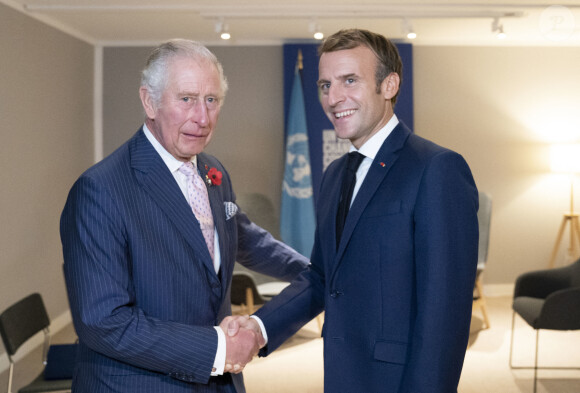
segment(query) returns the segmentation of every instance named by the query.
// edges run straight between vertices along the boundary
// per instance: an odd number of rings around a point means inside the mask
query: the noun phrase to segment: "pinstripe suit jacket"
[[[85,172],[72,187],[62,214],[60,227],[64,258],[64,270],[71,311],[80,346],[73,382],[73,391],[86,393],[113,392],[125,393],[244,392],[242,375],[210,377],[217,346],[217,334],[214,328],[230,311],[230,283],[235,260],[259,272],[289,280],[303,270],[308,261],[288,247],[275,240],[265,231],[254,224],[241,212],[227,220],[223,202],[235,202],[229,176],[218,160],[203,153],[198,156],[198,167],[203,176],[207,168],[215,167],[223,173],[222,185],[208,187],[211,207],[219,237],[221,260],[220,275],[216,274],[198,223],[174,178],[143,132],[139,130],[131,139],[108,157]]]

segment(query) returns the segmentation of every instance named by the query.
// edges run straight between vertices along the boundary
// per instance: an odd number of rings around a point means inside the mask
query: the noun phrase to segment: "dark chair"
[[[231,291],[231,301],[232,305],[240,306],[239,314],[252,314],[256,309],[267,301],[259,292],[252,274],[241,271],[234,271],[232,278]]]
[[[570,265],[559,268],[529,272],[519,276],[516,281],[514,291],[512,327],[510,346],[510,367],[514,369],[534,369],[534,393],[537,388],[537,369],[580,369],[580,367],[538,367],[538,355],[539,333],[540,329],[558,330],[560,331],[580,329],[580,259]],[[519,367],[512,364],[515,319],[516,313],[536,331],[536,340],[534,366]]]
[[[482,276],[488,256],[489,241],[490,235],[491,214],[492,210],[492,200],[490,195],[484,192],[479,192],[479,208],[478,212],[479,232],[479,240],[478,261],[473,299],[473,308],[479,307],[483,315],[486,328],[490,328],[490,323],[487,311],[486,300],[483,291]]]
[[[236,202],[244,212],[252,221],[272,234],[273,238],[280,239],[279,221],[273,204],[269,197],[260,193],[242,193],[237,196]]]
[[[12,388],[14,364],[13,356],[23,344],[38,333],[44,331],[44,342],[42,360],[45,365],[50,343],[49,327],[50,321],[40,294],[35,293],[21,300],[4,311],[0,316],[0,334],[7,352],[8,358],[10,364],[9,368],[8,393],[12,393]],[[69,391],[71,390],[72,379],[45,380],[44,370],[34,381],[19,390],[18,393],[46,392]]]

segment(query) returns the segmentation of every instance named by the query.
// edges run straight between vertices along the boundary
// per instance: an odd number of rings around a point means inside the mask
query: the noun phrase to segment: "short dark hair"
[[[325,53],[338,51],[342,50],[353,49],[359,46],[364,46],[370,49],[375,55],[378,60],[375,75],[377,93],[379,93],[382,81],[390,74],[394,72],[398,75],[402,84],[402,74],[403,68],[402,61],[397,48],[390,40],[379,34],[362,29],[343,29],[326,38],[323,43],[319,48],[318,52],[320,56]],[[391,100],[393,105],[395,104],[399,91]]]

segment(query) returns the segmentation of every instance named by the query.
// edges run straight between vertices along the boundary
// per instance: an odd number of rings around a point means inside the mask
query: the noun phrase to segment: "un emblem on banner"
[[[286,149],[286,162],[283,186],[284,190],[289,196],[301,199],[312,198],[311,169],[308,153],[308,140],[307,135],[303,133],[299,133],[288,137]]]

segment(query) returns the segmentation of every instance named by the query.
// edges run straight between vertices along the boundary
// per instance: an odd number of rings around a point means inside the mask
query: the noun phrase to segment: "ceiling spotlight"
[[[232,37],[228,30],[228,25],[225,23],[223,18],[219,18],[215,25],[215,31],[220,34],[220,38],[224,40],[228,40]]]
[[[320,26],[317,22],[315,18],[314,20],[311,21],[309,25],[309,29],[310,33],[313,33],[313,37],[317,40],[321,40],[325,37],[321,30]]]
[[[231,38],[231,34],[227,31],[227,28],[224,28],[224,31],[220,34],[220,38],[224,40],[229,40]]]
[[[417,36],[417,34],[415,33],[413,28],[410,22],[405,18],[404,20],[403,18],[403,30],[406,35],[407,38],[410,39],[415,39]]]
[[[503,28],[503,24],[499,24],[499,18],[494,18],[493,22],[492,23],[492,31],[493,33],[497,32],[496,37],[498,39],[502,40],[506,38],[507,36],[504,31]]]
[[[500,25],[498,29],[498,33],[496,37],[501,40],[506,38],[506,36],[507,36],[503,30],[503,25]]]

